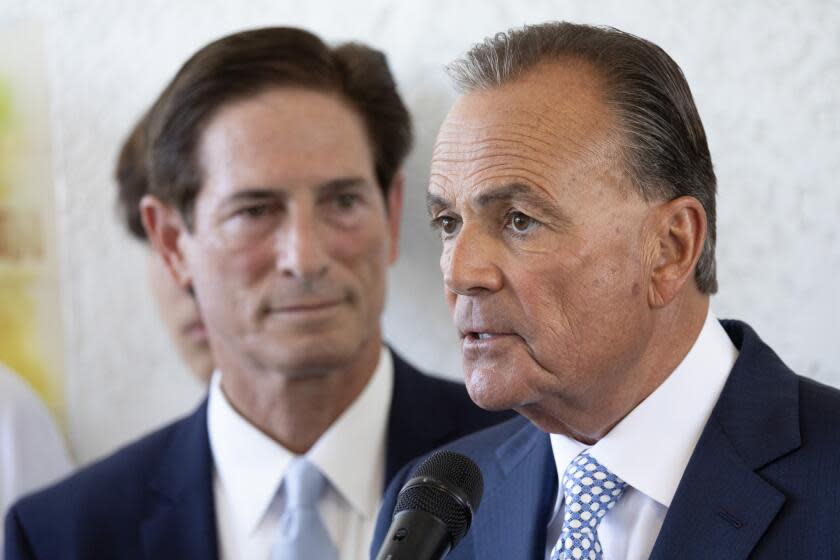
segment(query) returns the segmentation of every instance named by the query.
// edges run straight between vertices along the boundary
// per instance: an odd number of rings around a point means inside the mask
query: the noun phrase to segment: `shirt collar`
[[[251,424],[232,407],[221,388],[222,373],[216,369],[211,378],[208,401],[208,432],[215,470],[222,488],[229,501],[236,522],[249,533],[256,529],[261,519],[269,507],[285,472],[294,455]]]
[[[335,489],[354,509],[367,518],[375,516],[383,484],[384,472],[384,443],[393,382],[393,362],[390,352],[383,346],[378,364],[370,380],[357,398],[321,437],[307,454],[307,458],[320,469]],[[222,373],[216,369],[211,379],[208,401],[208,428],[211,450],[217,475],[238,524],[250,533],[256,530],[272,503],[288,466],[296,455],[259,430],[235,410],[227,399],[220,385]]]
[[[738,351],[710,309],[699,336],[684,359],[661,385],[625,417],[605,436],[590,448],[591,455],[631,486],[664,506],[669,507],[683,473],[738,355]],[[559,434],[551,434],[551,442],[560,479],[570,461],[587,446]]]
[[[322,436],[306,455],[330,481],[332,485],[350,504],[356,511],[367,519],[375,519],[384,484],[385,444],[387,421],[390,408],[393,383],[393,359],[390,351],[383,347],[377,367],[370,381],[355,400]]]

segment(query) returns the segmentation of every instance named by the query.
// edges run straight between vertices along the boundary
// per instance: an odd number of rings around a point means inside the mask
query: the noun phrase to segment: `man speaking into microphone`
[[[446,558],[515,559],[840,558],[840,392],[792,373],[746,323],[718,320],[708,306],[715,290],[715,176],[704,130],[685,78],[676,63],[657,45],[619,30],[556,22],[493,35],[448,68],[462,93],[443,123],[433,155],[427,208],[442,241],[441,265],[448,303],[461,337],[464,372],[469,393],[477,404],[492,411],[513,408],[524,417],[467,437],[447,448],[473,458],[483,473],[485,491],[469,532]],[[404,476],[392,483],[380,514],[373,552],[384,539]]]

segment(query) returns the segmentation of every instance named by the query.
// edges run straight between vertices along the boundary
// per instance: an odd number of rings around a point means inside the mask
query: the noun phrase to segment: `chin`
[[[308,377],[324,375],[330,371],[341,368],[352,362],[358,350],[358,345],[352,344],[345,340],[340,340],[327,336],[309,337],[303,340],[280,342],[264,356],[263,363],[270,364],[271,368],[277,371],[281,371],[292,377]]]
[[[478,406],[489,411],[498,411],[509,410],[519,405],[516,392],[504,377],[495,372],[482,369],[467,369],[465,373],[465,384],[471,400]]]
[[[280,356],[275,356],[267,362],[272,364],[272,369],[283,372],[289,376],[297,378],[302,377],[316,377],[325,375],[329,372],[335,370],[347,362],[346,356],[338,352],[334,352],[325,353],[322,347],[319,352],[287,354]]]

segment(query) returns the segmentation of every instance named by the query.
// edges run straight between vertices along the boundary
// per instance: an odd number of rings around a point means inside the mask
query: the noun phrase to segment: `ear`
[[[650,306],[656,308],[668,306],[687,284],[697,290],[694,278],[695,268],[703,247],[707,229],[706,213],[700,202],[694,197],[684,196],[663,204],[656,211],[656,244],[652,261],[653,265],[648,297]]]
[[[403,203],[403,198],[405,178],[403,171],[399,170],[394,176],[392,180],[388,191],[386,203],[388,226],[391,244],[389,254],[389,264],[393,264],[397,260],[399,253],[400,228]]]
[[[187,290],[191,289],[192,280],[183,251],[182,244],[184,236],[188,235],[188,231],[180,212],[163,202],[155,196],[145,194],[140,203],[140,212],[143,225],[150,243],[154,249],[162,258],[167,268],[177,284]]]

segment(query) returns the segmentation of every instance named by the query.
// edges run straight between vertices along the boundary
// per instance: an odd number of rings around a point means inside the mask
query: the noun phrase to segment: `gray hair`
[[[445,68],[461,93],[492,89],[515,80],[541,63],[571,58],[589,63],[597,70],[604,83],[607,102],[618,114],[621,130],[621,152],[631,180],[645,200],[671,200],[683,196],[692,196],[702,204],[707,216],[708,230],[695,272],[696,283],[701,292],[711,294],[717,291],[715,255],[715,210],[716,180],[703,126],[688,85],[680,68],[666,52],[653,43],[617,29],[561,22],[549,22],[499,33],[476,45],[461,58]]]

